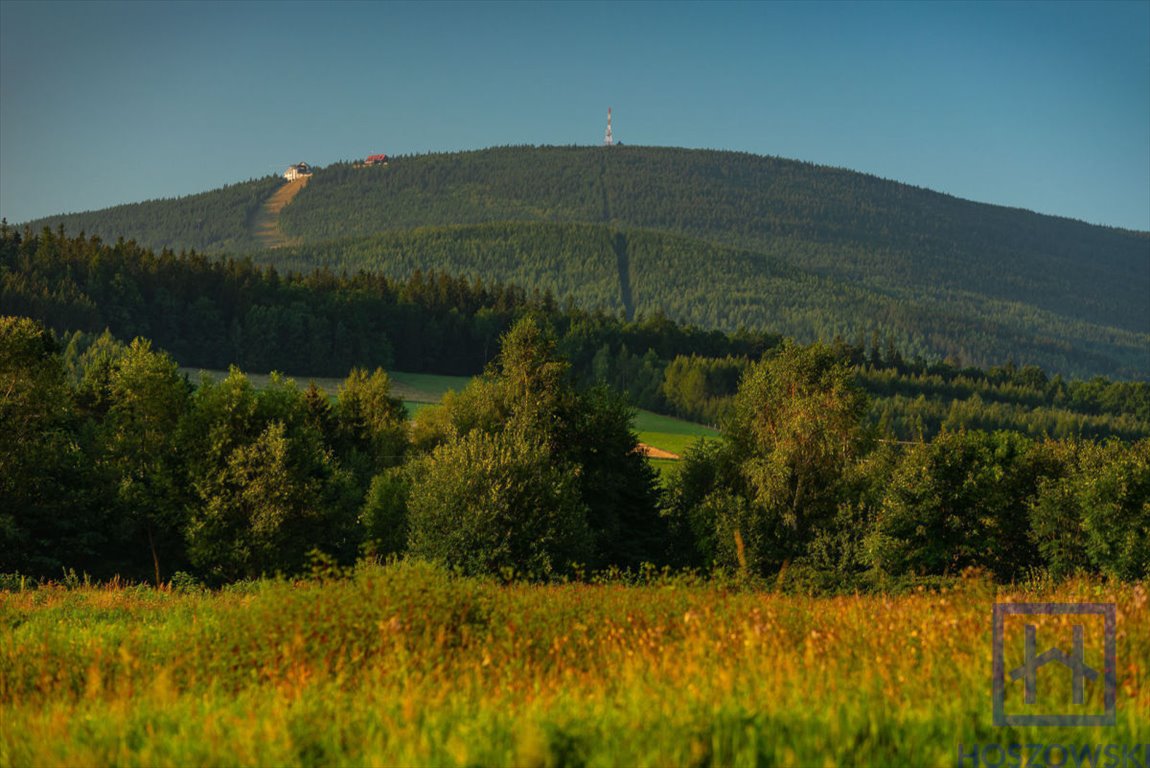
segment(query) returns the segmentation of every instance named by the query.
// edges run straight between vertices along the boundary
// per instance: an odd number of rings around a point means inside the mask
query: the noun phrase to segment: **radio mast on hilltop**
[[[609,106],[608,110],[606,131],[604,141],[604,146],[613,146],[613,139],[611,121],[611,109]]]

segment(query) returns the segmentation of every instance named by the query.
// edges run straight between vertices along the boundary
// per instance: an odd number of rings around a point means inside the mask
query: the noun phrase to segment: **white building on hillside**
[[[312,168],[306,163],[302,162],[291,166],[285,171],[283,175],[286,180],[291,181],[312,175]]]

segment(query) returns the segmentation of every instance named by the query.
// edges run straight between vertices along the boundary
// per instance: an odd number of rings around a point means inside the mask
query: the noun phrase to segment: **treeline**
[[[516,317],[528,311],[542,312],[559,330],[565,349],[587,365],[605,342],[613,349],[649,350],[662,360],[678,354],[757,356],[782,338],[765,332],[727,334],[676,324],[659,315],[629,324],[607,312],[587,312],[559,303],[551,293],[528,292],[516,286],[417,271],[402,281],[364,272],[338,275],[329,270],[285,274],[246,260],[210,260],[198,254],[155,253],[130,242],[105,243],[97,238],[66,237],[47,229],[35,236],[0,225],[0,305],[6,313],[32,317],[57,330],[99,333],[106,328],[121,340],[146,335],[186,366],[223,369],[232,364],[256,371],[279,370],[296,375],[342,376],[353,366],[477,375],[495,355],[498,339]]]
[[[983,370],[906,360],[889,345],[882,349],[875,338],[868,349],[862,345],[832,344],[836,354],[849,363],[856,382],[870,396],[869,419],[885,439],[930,440],[944,430],[972,429],[1016,432],[1034,437],[1119,437],[1127,440],[1150,436],[1150,384],[1143,382],[1115,382],[1099,377],[1089,380],[1066,380],[1059,376],[1050,377],[1036,366],[1018,367],[1012,363]],[[662,407],[688,420],[717,424],[732,410],[738,383],[751,365],[749,358],[678,356],[664,368],[661,393],[665,400]]]
[[[578,388],[545,319],[527,314],[501,337],[498,356],[484,375],[408,424],[383,371],[353,370],[333,399],[313,385],[304,390],[277,376],[260,392],[236,368],[222,381],[187,382],[171,357],[138,338],[126,347],[105,334],[89,344],[62,349],[50,331],[28,318],[0,317],[0,517],[0,572],[57,579],[70,568],[105,577],[217,584],[274,573],[295,574],[315,563],[349,563],[363,555],[425,558],[468,573],[543,580],[649,565],[731,572],[805,590],[869,589],[980,570],[1000,580],[1085,573],[1137,581],[1150,573],[1150,441],[1032,440],[1014,433],[945,430],[931,442],[902,446],[881,442],[866,421],[867,401],[843,355],[824,345],[782,344],[745,369],[720,439],[698,445],[664,489],[637,448],[630,407],[607,387]]]
[[[344,376],[353,366],[468,375],[480,373],[495,355],[499,338],[522,313],[539,312],[556,328],[559,347],[582,386],[602,382],[629,395],[638,406],[716,425],[726,410],[742,369],[782,341],[782,336],[764,332],[722,333],[676,323],[657,313],[627,323],[614,313],[583,311],[546,293],[530,293],[510,285],[416,271],[404,279],[362,272],[338,275],[327,269],[287,274],[243,260],[214,261],[195,254],[154,253],[131,243],[107,244],[95,238],[65,237],[49,230],[35,235],[0,226],[0,310],[34,318],[59,331],[98,334],[108,328],[116,338],[148,337],[185,366],[222,369],[234,364],[251,371],[278,370],[298,376]],[[983,370],[905,359],[893,339],[873,333],[870,340],[836,341],[872,398],[871,417],[891,438],[928,440],[944,426],[1013,430],[1034,436],[1137,437],[1150,434],[1150,386],[1145,383],[1053,379],[1034,366]]]
[[[657,499],[655,473],[637,450],[630,409],[620,397],[603,388],[575,390],[544,326],[525,318],[503,337],[497,365],[428,419],[409,429],[402,403],[391,397],[388,375],[355,368],[332,398],[314,386],[302,390],[279,376],[258,392],[237,368],[221,381],[188,382],[171,357],[140,338],[125,346],[105,334],[86,346],[62,349],[51,332],[28,318],[0,317],[0,427],[6,436],[0,451],[0,572],[59,578],[66,567],[97,575],[168,581],[178,569],[214,584],[306,568],[313,551],[339,562],[351,562],[366,549],[377,554],[406,553],[451,561],[474,573],[512,572],[541,579],[567,572],[574,560],[594,568],[632,568],[659,559],[667,538]]]
[[[877,442],[865,425],[866,396],[853,382],[848,362],[823,344],[805,348],[788,343],[746,370],[720,442],[706,444],[689,454],[668,499],[668,513],[689,564],[738,570],[821,588],[888,583],[908,576],[950,576],[978,568],[1001,581],[1044,573],[1056,578],[1079,572],[1100,573],[1118,579],[1141,579],[1150,571],[1150,442],[1033,441],[1015,433],[944,429],[932,442],[901,446]]]
[[[178,256],[167,250],[157,254],[129,242],[103,243],[97,238],[68,238],[47,230],[34,237],[24,237],[10,229],[0,227],[0,304],[5,312],[36,318],[59,330],[98,332],[108,327],[117,338],[149,337],[187,366],[226,368],[233,363],[258,372],[279,369],[298,375],[341,376],[354,365],[470,374],[482,370],[509,318],[530,300],[520,289],[502,286],[487,287],[440,274],[414,275],[403,283],[364,273],[344,278],[325,271],[286,275],[239,260],[213,261],[195,253]]]
[[[261,246],[249,233],[252,219],[265,201],[284,182],[279,176],[270,176],[225,186],[217,190],[171,199],[155,200],[122,205],[102,210],[46,217],[25,223],[33,232],[46,228],[86,233],[110,240],[125,236],[155,250],[195,250],[212,253],[251,251]]]

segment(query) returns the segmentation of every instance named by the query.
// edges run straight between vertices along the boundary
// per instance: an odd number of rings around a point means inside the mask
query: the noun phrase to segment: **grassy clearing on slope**
[[[639,431],[640,442],[656,447],[682,457],[688,450],[692,446],[701,439],[714,439],[691,434],[681,434],[662,432]]]
[[[407,765],[954,765],[958,743],[1145,743],[1150,740],[1150,619],[1146,587],[1086,582],[1024,590],[973,581],[936,593],[818,598],[778,595],[680,579],[629,587],[623,584],[509,585],[453,577],[424,565],[363,566],[348,580],[246,583],[217,593],[178,594],[142,588],[51,588],[0,594],[0,762],[6,765],[366,764]],[[1070,728],[994,728],[990,687],[992,606],[996,601],[1108,601],[1117,603],[1117,725],[1097,735]],[[1061,694],[1070,684],[1056,675],[1043,692]],[[1086,705],[1098,704],[1092,685]]]
[[[720,433],[713,428],[676,418],[657,414],[640,409],[635,420],[635,427],[641,442],[675,454],[681,457],[700,439],[716,439]],[[661,465],[655,464],[662,474],[666,475]]]
[[[711,427],[680,419],[675,417],[657,414],[647,410],[639,410],[635,422],[635,428],[640,431],[647,431],[674,434],[701,436],[718,436],[718,430]]]
[[[281,212],[307,184],[310,177],[307,176],[285,183],[266,200],[252,220],[249,233],[262,247],[271,249],[298,244],[298,240],[289,239],[282,232],[279,219]]]
[[[648,459],[649,463],[658,473],[660,480],[663,485],[670,483],[677,474],[681,466],[680,459]]]

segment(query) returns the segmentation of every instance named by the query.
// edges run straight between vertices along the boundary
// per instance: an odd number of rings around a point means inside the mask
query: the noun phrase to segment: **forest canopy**
[[[594,573],[669,566],[771,579],[812,590],[879,588],[924,578],[952,578],[975,568],[1006,582],[1039,571],[1056,577],[1083,572],[1134,581],[1150,575],[1150,441],[1034,440],[1015,433],[945,428],[933,441],[904,444],[882,440],[866,419],[867,401],[843,349],[785,342],[752,363],[741,379],[720,440],[697,444],[663,487],[638,447],[630,405],[610,388],[579,386],[547,320],[528,312],[500,337],[499,352],[482,376],[409,424],[383,370],[354,369],[334,395],[275,376],[260,390],[236,367],[222,379],[187,380],[170,356],[140,337],[125,345],[104,334],[77,356],[42,325],[27,318],[0,316],[0,428],[9,438],[0,447],[0,573],[51,579],[76,568],[100,578],[199,581],[216,585],[268,575],[302,573],[315,561],[349,565],[364,554],[412,556],[478,575],[550,581]]]
[[[344,376],[354,367],[472,375],[482,372],[497,354],[499,337],[525,312],[542,313],[556,330],[559,348],[582,385],[604,383],[627,395],[636,406],[716,425],[731,405],[738,381],[750,364],[782,342],[784,335],[767,331],[725,333],[677,323],[658,313],[631,321],[611,312],[590,312],[559,302],[551,292],[528,291],[512,285],[418,270],[403,279],[367,272],[339,274],[327,269],[285,274],[246,260],[211,260],[196,254],[155,253],[130,242],[105,243],[94,237],[69,237],[49,231],[30,236],[0,226],[0,309],[41,321],[61,334],[81,334],[67,342],[81,348],[106,329],[119,340],[146,337],[184,366],[225,370],[231,365],[259,373],[275,370],[298,376]],[[1011,362],[982,369],[908,358],[893,340],[875,333],[867,339],[830,339],[848,358],[861,385],[871,395],[869,417],[885,434],[902,439],[929,439],[943,428],[1010,429],[1035,437],[1138,437],[1150,434],[1150,383],[1101,379],[1066,379],[1035,366]]]

